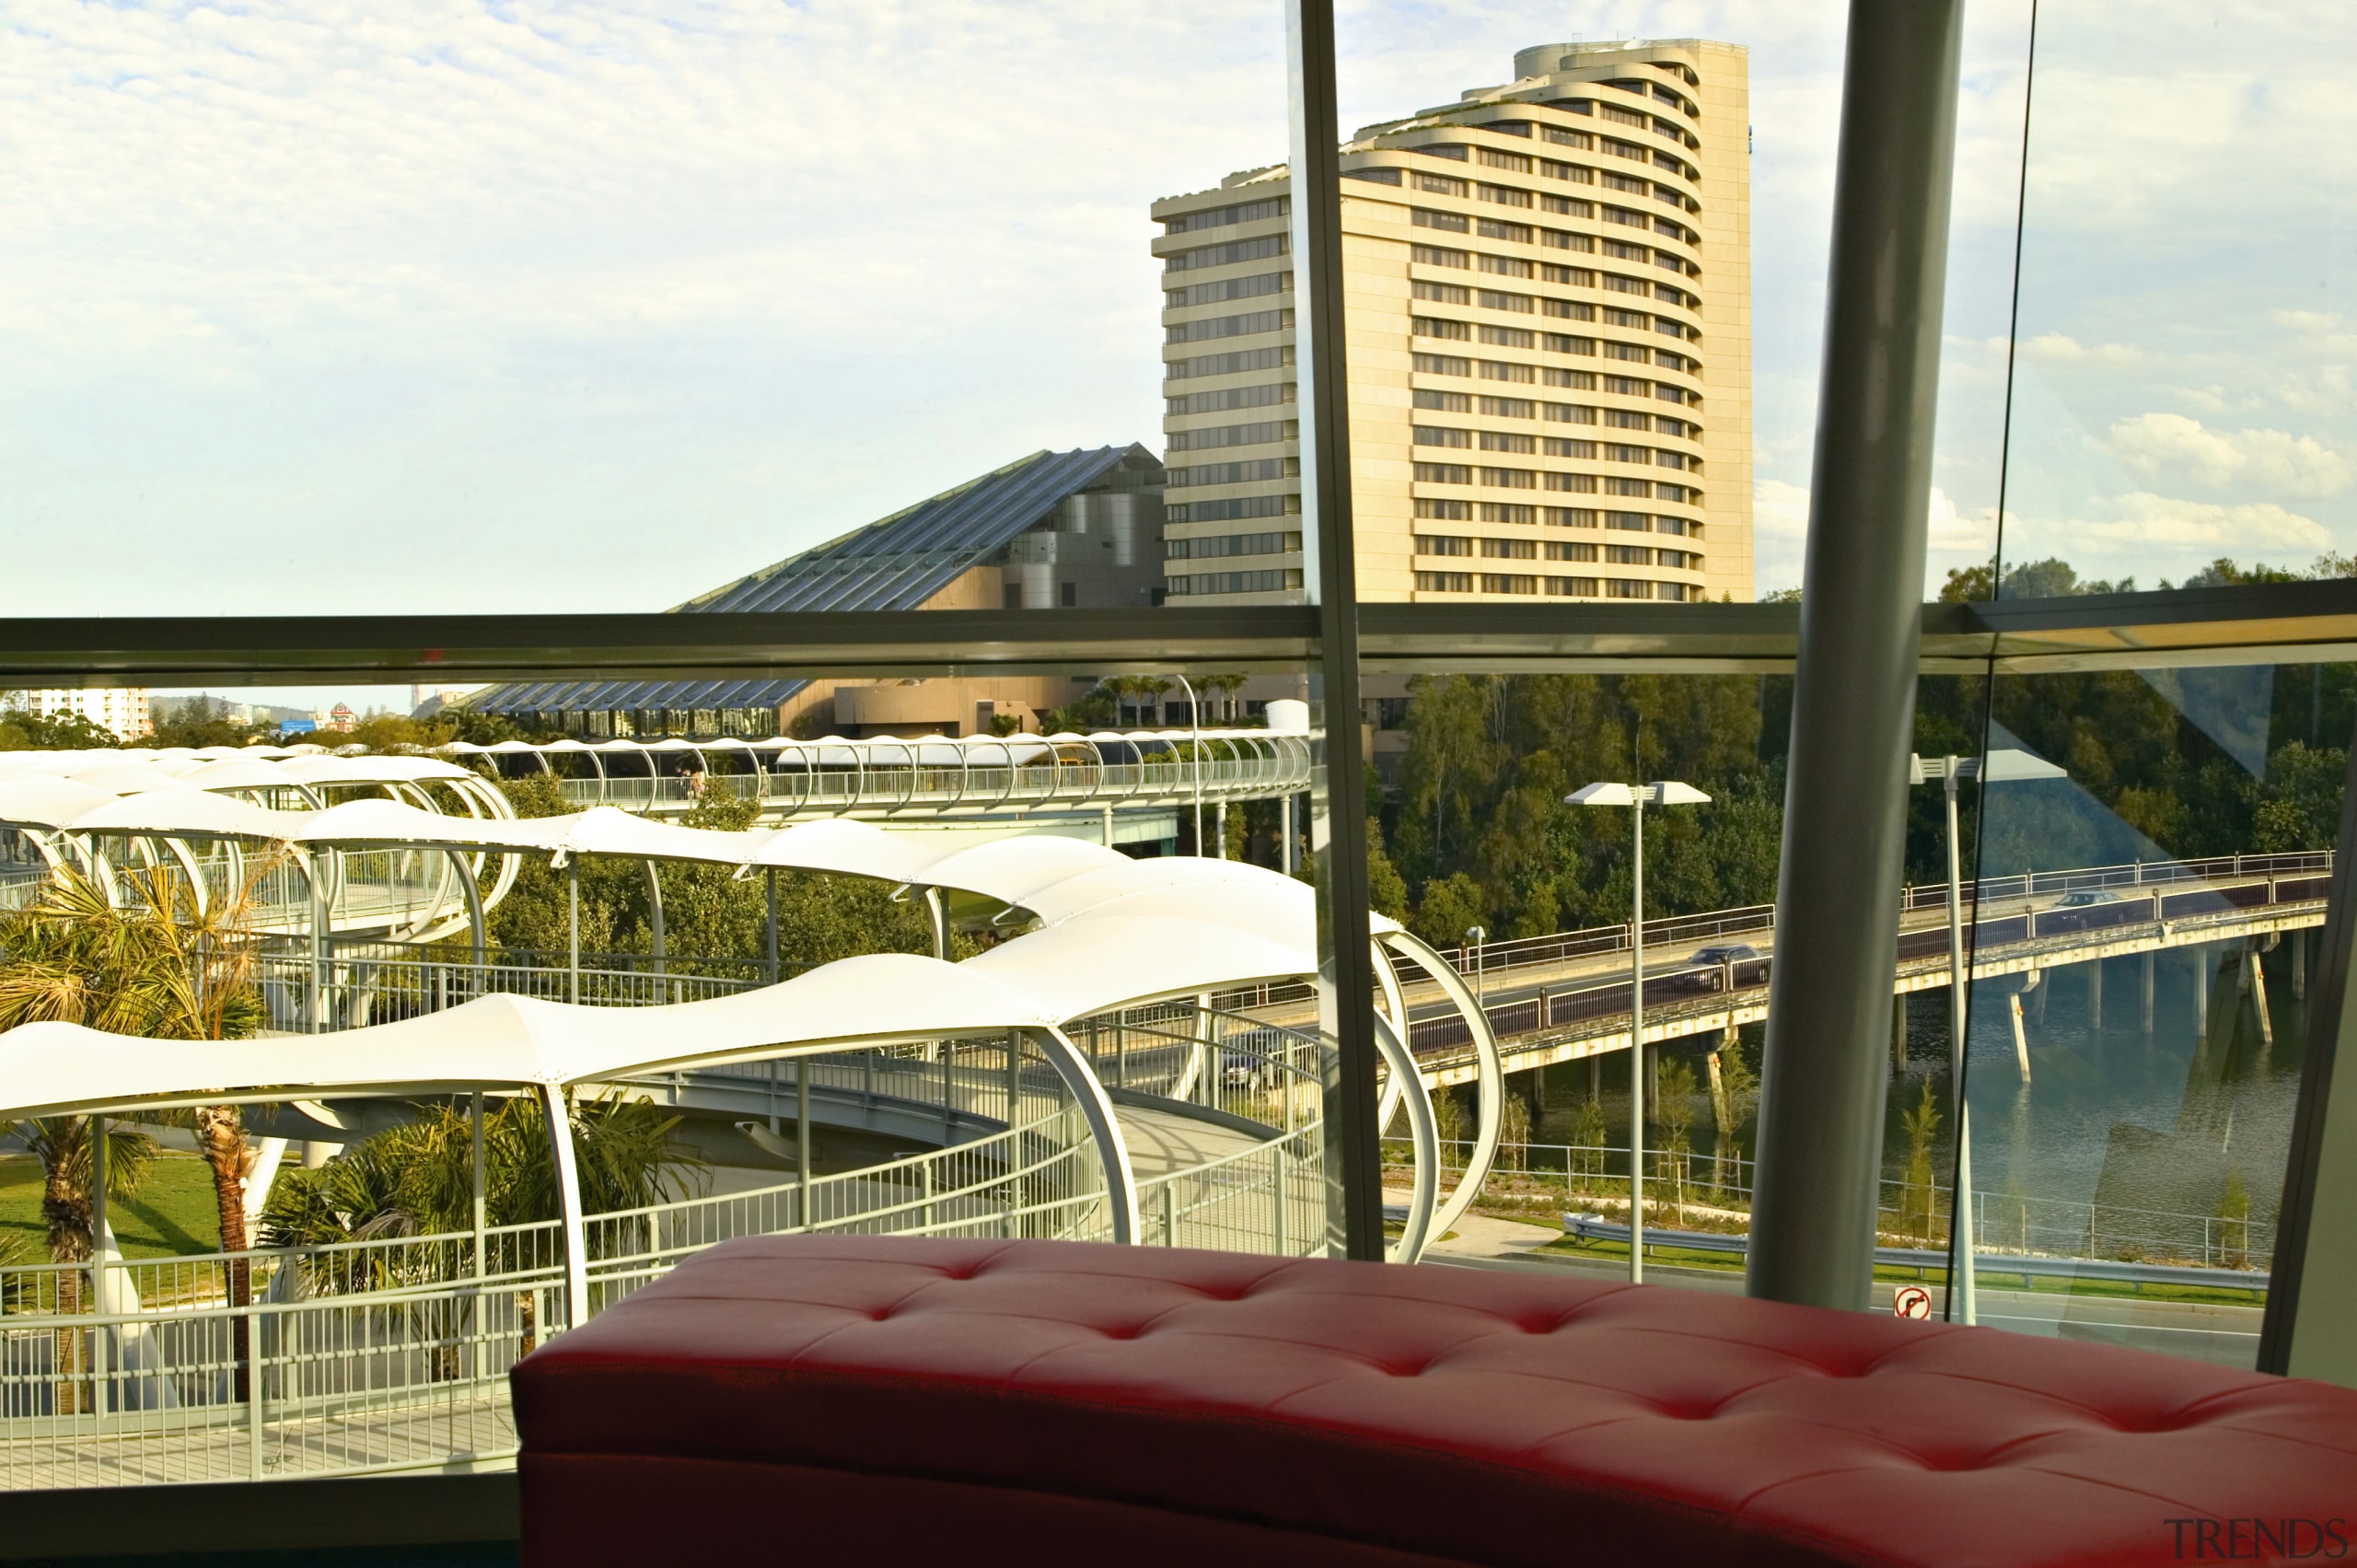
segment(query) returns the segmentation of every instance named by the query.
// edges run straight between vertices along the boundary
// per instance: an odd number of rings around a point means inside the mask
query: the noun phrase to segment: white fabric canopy
[[[118,797],[81,781],[58,776],[0,776],[0,825],[59,829],[75,817]]]
[[[837,961],[782,983],[705,1001],[647,1008],[598,1008],[510,995],[486,996],[444,1013],[332,1034],[221,1042],[154,1040],[59,1023],[27,1024],[0,1037],[0,1109],[21,1117],[207,1095],[235,1096],[284,1088],[327,1094],[411,1086],[569,1084],[862,1041],[942,1038],[1047,1025],[1052,1021],[1006,986],[970,968],[912,955],[873,955]]]

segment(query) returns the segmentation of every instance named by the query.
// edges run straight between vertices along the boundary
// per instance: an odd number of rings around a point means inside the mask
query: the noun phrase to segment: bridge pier
[[[1891,1023],[1891,1045],[1894,1070],[1903,1074],[1907,1066],[1907,998],[1903,993],[1894,995]]]
[[[2102,1026],[2104,963],[2100,957],[2090,961],[2088,965],[2088,993],[2089,1028],[2091,1031],[2099,1031]]]
[[[2198,1039],[2206,1041],[2209,1030],[2211,965],[2207,944],[2195,946],[2188,949],[2192,960],[2195,1011]]]
[[[2155,953],[2148,949],[2141,958],[2141,1026],[2147,1038],[2152,1035],[2154,1026],[2155,996]]]
[[[2305,1001],[2306,992],[2307,962],[2306,955],[2307,932],[2294,931],[2288,935],[2291,947],[2291,986],[2293,998],[2296,1001]]]

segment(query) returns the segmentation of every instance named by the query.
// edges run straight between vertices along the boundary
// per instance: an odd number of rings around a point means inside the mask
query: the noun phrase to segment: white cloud
[[[2128,549],[2201,557],[2223,554],[2241,560],[2307,556],[2330,547],[2332,535],[2314,519],[2272,503],[2220,504],[2195,502],[2140,491],[2109,498],[2092,509],[2089,517],[2040,525],[2039,533],[2063,541],[2082,536],[2118,558]],[[2144,555],[2149,572],[2154,557]],[[2158,569],[2171,569],[2163,559]]]
[[[2126,368],[2146,364],[2151,357],[2144,351],[2124,343],[2113,343],[2087,345],[2066,334],[2049,331],[2022,341],[2018,352],[2023,361],[2056,365],[2089,365],[2109,368]]]
[[[1798,586],[1803,575],[1811,491],[1782,481],[1763,480],[1754,482],[1755,584],[1759,593]],[[1927,596],[1935,591],[1950,568],[1984,563],[1996,550],[1996,533],[1993,507],[1966,513],[1944,489],[1934,486],[1929,496],[1927,544]]]
[[[2181,414],[2153,411],[2111,424],[2105,442],[2106,449],[2134,474],[2148,481],[2184,479],[2212,490],[2259,491],[2311,499],[2333,495],[2349,487],[2350,465],[2341,454],[2309,436],[2296,436],[2280,430],[2214,430]]]

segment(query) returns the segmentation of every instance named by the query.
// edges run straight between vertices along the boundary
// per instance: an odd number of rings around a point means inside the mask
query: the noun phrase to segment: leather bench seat
[[[2357,1392],[2107,1347],[1579,1278],[1066,1243],[824,1236],[748,1239],[717,1246],[515,1368],[527,1564],[633,1562],[991,1564],[1386,1565],[1772,1564],[2114,1565],[2217,1560],[2277,1561],[2255,1528],[2303,1530],[2281,1561],[2357,1557]]]

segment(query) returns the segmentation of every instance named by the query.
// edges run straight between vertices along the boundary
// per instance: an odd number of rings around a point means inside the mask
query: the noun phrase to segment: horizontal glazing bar
[[[490,680],[563,675],[648,679],[1009,674],[1046,670],[1296,668],[1316,655],[1318,612],[1313,607],[1249,606],[1138,611],[915,611],[883,613],[457,617],[21,619],[0,622],[0,684],[95,685],[178,678],[229,684],[383,679]],[[1925,671],[2025,670],[2357,660],[2357,581],[2329,581],[1924,606],[1921,655]],[[1549,671],[1770,672],[1789,668],[1797,652],[1799,616],[1794,604],[1362,605],[1359,613],[1363,666],[1371,672]]]

